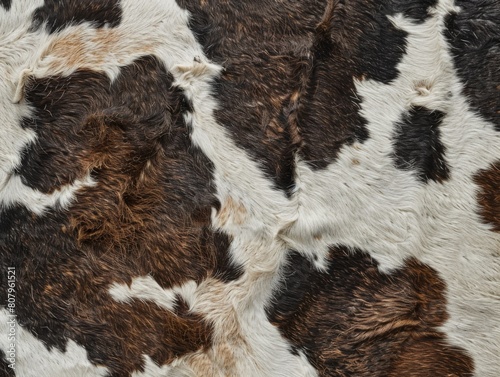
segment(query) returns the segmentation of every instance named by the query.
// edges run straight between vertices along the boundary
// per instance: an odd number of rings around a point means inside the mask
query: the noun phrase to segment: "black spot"
[[[192,112],[193,110],[193,104],[191,100],[187,98],[185,94],[181,92],[180,112],[183,113],[188,112]]]
[[[440,140],[440,132],[439,127],[445,115],[442,111],[432,110],[418,106],[412,108],[409,112],[404,115],[402,121],[396,124],[396,129],[394,137],[394,150],[393,157],[396,165],[399,169],[408,170],[414,170],[418,178],[423,182],[427,182],[430,180],[441,182],[449,178],[449,170],[446,163],[445,156],[445,149]]]
[[[45,0],[44,5],[36,9],[33,16],[33,23],[31,29],[36,30],[45,23],[48,31],[51,34],[72,25],[77,25],[86,22],[91,22],[95,28],[107,27],[116,27],[120,24],[122,16],[122,11],[119,0],[111,0],[107,1],[95,0],[67,0],[63,1],[55,0]]]
[[[447,16],[446,23],[445,35],[451,47],[450,50],[457,73],[463,85],[463,91],[473,109],[479,112],[485,119],[494,123],[496,131],[500,131],[500,68],[500,18],[500,3],[496,0],[486,0],[472,1],[456,0],[455,5],[461,8],[459,13],[453,13]]]
[[[7,11],[10,10],[12,4],[12,0],[0,0],[0,5],[6,9]]]

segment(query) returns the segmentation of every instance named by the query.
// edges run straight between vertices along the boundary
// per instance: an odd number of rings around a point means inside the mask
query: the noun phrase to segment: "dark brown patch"
[[[126,304],[115,302],[108,293],[111,283],[130,283],[132,278],[144,274],[145,266],[149,266],[148,271],[161,283],[181,276],[187,257],[177,260],[175,265],[160,266],[165,270],[178,268],[176,276],[155,268],[163,262],[161,256],[170,254],[172,248],[181,248],[186,246],[175,244],[177,239],[168,239],[171,249],[158,250],[156,254],[150,251],[156,240],[146,241],[141,245],[129,244],[126,250],[114,248],[102,249],[99,243],[78,246],[71,234],[56,232],[62,225],[67,223],[67,218],[59,213],[50,213],[43,217],[33,219],[26,210],[15,208],[0,215],[0,223],[10,231],[0,244],[1,266],[16,266],[16,297],[19,304],[16,311],[18,322],[50,348],[55,347],[63,351],[69,338],[86,348],[90,362],[105,366],[116,376],[126,376],[143,366],[143,354],[149,355],[159,364],[167,363],[178,357],[209,346],[211,334],[210,326],[199,317],[185,310],[174,313],[161,309],[154,304],[136,301]],[[214,245],[207,240],[207,253],[214,253]],[[205,265],[214,264],[215,256],[208,256]],[[0,298],[5,303],[3,289]],[[210,270],[205,270],[205,274],[210,274]],[[187,247],[185,253],[191,252]]]
[[[347,54],[341,41],[336,40],[334,36],[340,31],[335,21],[339,14],[345,11],[344,7],[330,1],[323,18],[316,28],[311,48],[311,59],[309,69],[305,72],[306,82],[298,99],[296,121],[303,140],[299,155],[314,168],[325,168],[337,155],[341,147],[346,144],[351,144],[357,141],[365,141],[368,137],[365,120],[358,113],[360,101],[356,94],[353,78],[354,74],[351,61],[352,51]]]
[[[500,81],[500,31],[500,3],[496,0],[481,0],[472,2],[465,0],[457,0],[454,5],[460,8],[459,13],[452,13],[447,16],[445,34],[450,45],[450,52],[453,58],[454,66],[463,85],[463,91],[473,109],[479,112],[485,119],[494,123],[496,131],[500,131],[500,94],[498,88]]]
[[[472,376],[473,366],[472,361],[469,357],[465,356],[461,350],[447,345],[445,339],[436,338],[424,336],[416,339],[411,339],[398,354],[396,359],[387,377],[426,377],[430,376],[449,377]]]
[[[237,2],[205,1],[201,3],[181,0],[177,2],[192,13],[191,28],[197,37],[208,57],[224,67],[222,74],[214,84],[214,92],[220,108],[216,113],[217,121],[227,129],[235,142],[259,163],[264,171],[274,182],[276,187],[280,188],[289,194],[293,190],[294,180],[294,152],[300,142],[300,137],[288,120],[291,97],[301,88],[304,70],[309,63],[308,52],[310,45],[311,34],[319,20],[323,11],[316,0],[308,0],[297,2],[272,2],[265,0],[246,2]]]
[[[316,30],[311,48],[312,59],[310,69],[307,74],[307,84],[299,101],[297,119],[303,140],[301,155],[314,169],[324,168],[335,159],[343,146],[367,140],[369,136],[365,120],[359,113],[362,99],[357,96],[354,79],[362,80],[371,79],[387,84],[396,79],[399,73],[396,67],[402,58],[406,47],[406,33],[394,27],[387,17],[405,9],[413,17],[422,20],[427,16],[424,4],[412,7],[408,7],[397,1],[353,1],[347,2],[339,1],[327,12]]]
[[[477,197],[480,208],[480,214],[486,223],[491,224],[493,231],[500,232],[500,161],[498,161],[491,165],[488,169],[482,170],[474,176],[474,181],[480,187]]]
[[[44,5],[36,9],[33,15],[33,19],[32,30],[36,30],[44,24],[49,33],[54,33],[69,26],[80,24],[86,22],[90,22],[93,27],[100,28],[105,26],[112,27],[116,27],[121,23],[122,11],[119,0],[109,0],[105,1],[99,0],[67,0],[63,1],[55,0],[45,0]]]
[[[269,310],[270,318],[296,349],[302,349],[321,376],[358,376],[375,377],[404,375],[421,376],[439,375],[472,376],[472,360],[461,350],[448,345],[443,334],[437,330],[448,318],[446,311],[445,284],[433,269],[413,259],[407,261],[404,267],[390,274],[379,273],[376,262],[360,251],[340,247],[331,250],[330,258],[332,262],[327,272],[322,273],[313,268],[310,262],[297,254],[293,254],[285,271],[285,279],[283,283],[288,289],[275,296],[275,303]],[[411,370],[404,368],[417,363],[420,368]]]
[[[37,135],[37,142],[28,145],[24,151],[20,166],[16,169],[16,173],[20,175],[24,184],[45,193],[50,193],[64,185],[70,184],[87,172],[82,167],[81,161],[90,148],[89,142],[83,132],[83,125],[87,117],[102,108],[110,107],[110,98],[109,81],[104,74],[90,71],[81,71],[64,78],[56,76],[39,79],[30,78],[25,87],[25,101],[34,108],[34,116],[24,119],[22,126],[33,129]],[[81,88],[84,82],[85,90],[76,90]]]
[[[0,210],[0,267],[15,266],[18,274],[19,323],[48,345],[63,350],[69,338],[85,347],[92,362],[109,367],[112,375],[125,376],[143,365],[143,354],[150,355],[157,363],[162,364],[210,345],[211,328],[203,319],[184,309],[174,313],[159,308],[153,303],[134,302],[125,304],[115,302],[107,292],[112,283],[130,283],[134,277],[150,275],[164,288],[212,277],[223,282],[239,278],[243,271],[233,265],[228,253],[230,238],[211,229],[211,207],[219,207],[212,182],[212,164],[191,142],[182,114],[190,108],[182,92],[172,86],[173,78],[156,58],[144,57],[123,68],[118,78],[111,84],[106,75],[90,71],[78,71],[68,77],[52,77],[32,80],[27,87],[26,98],[36,109],[34,120],[25,120],[24,125],[37,131],[37,143],[28,148],[18,171],[27,185],[48,192],[89,173],[98,184],[81,190],[69,211],[51,209],[41,217],[35,216],[22,206]]]
[[[113,259],[109,253],[108,258],[100,258],[87,249],[73,249],[70,255],[60,252],[68,240],[61,242],[55,242],[53,248],[30,248],[30,255],[19,267],[18,300],[24,304],[17,311],[20,323],[48,345],[64,350],[67,337],[86,347],[89,359],[94,363],[105,366],[117,375],[125,375],[141,368],[144,354],[150,355],[158,364],[168,363],[178,357],[209,345],[211,331],[209,326],[200,318],[190,313],[172,313],[158,307],[153,303],[135,302],[124,304],[115,302],[108,293],[109,283],[121,279],[130,279],[131,269],[124,261],[116,260],[121,257],[115,254]],[[40,253],[49,260],[37,260],[36,253]]]
[[[414,172],[419,180],[426,183],[430,180],[438,182],[443,182],[449,178],[449,169],[446,162],[445,155],[446,150],[440,139],[440,126],[445,115],[442,111],[428,109],[420,106],[414,106],[407,113],[403,114],[402,120],[396,124],[396,129],[394,137],[394,149],[393,158],[397,168]]]

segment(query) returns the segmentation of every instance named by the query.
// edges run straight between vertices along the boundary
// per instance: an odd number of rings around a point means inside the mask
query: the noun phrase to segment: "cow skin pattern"
[[[24,377],[239,377],[311,377],[315,376],[398,377],[458,376],[495,377],[500,375],[500,5],[497,0],[251,0],[0,0],[0,375]],[[15,267],[17,329],[15,370],[8,366],[7,268]]]

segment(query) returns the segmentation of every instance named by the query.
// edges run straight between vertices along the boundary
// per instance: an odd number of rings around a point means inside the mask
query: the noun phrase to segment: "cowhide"
[[[486,377],[500,377],[500,2],[493,0],[0,0],[0,377],[44,377]]]

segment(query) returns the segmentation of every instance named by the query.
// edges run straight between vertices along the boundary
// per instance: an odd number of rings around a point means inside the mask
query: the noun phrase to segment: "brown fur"
[[[210,227],[211,208],[218,205],[211,182],[211,164],[201,152],[191,146],[182,115],[186,108],[186,101],[181,92],[172,86],[173,79],[154,57],[145,57],[122,69],[120,77],[111,84],[105,74],[79,70],[67,78],[57,77],[31,80],[26,97],[39,111],[36,125],[27,120],[26,126],[34,128],[38,135],[37,143],[29,147],[25,163],[19,173],[28,184],[45,192],[50,192],[65,184],[90,173],[97,185],[80,190],[70,212],[54,211],[39,218],[18,210],[2,214],[4,224],[11,215],[14,228],[18,220],[24,224],[9,247],[21,250],[9,264],[16,266],[19,275],[18,296],[23,304],[18,313],[19,321],[49,345],[64,349],[68,337],[87,348],[90,360],[121,376],[142,368],[142,354],[150,355],[159,365],[169,363],[176,358],[209,347],[212,332],[209,324],[202,318],[184,309],[173,313],[149,303],[135,301],[130,304],[115,302],[108,292],[113,283],[130,283],[134,277],[150,275],[165,289],[193,279],[198,282],[210,276],[219,282],[238,277],[239,272],[233,268],[227,254],[230,240]],[[5,257],[12,254],[3,249]]]
[[[445,376],[472,376],[472,360],[461,350],[448,345],[444,334],[437,329],[449,318],[446,311],[445,284],[433,269],[413,259],[407,261],[404,267],[390,274],[379,273],[376,263],[365,254],[340,247],[331,250],[330,257],[332,262],[328,271],[324,273],[318,273],[301,257],[294,255],[291,259],[284,283],[289,290],[277,295],[277,302],[270,312],[270,317],[294,346],[303,351],[322,376],[345,376],[374,377],[407,375],[424,377],[432,375]]]
[[[500,233],[500,161],[499,161],[491,165],[489,169],[482,170],[476,174],[474,178],[475,182],[479,187],[477,197],[479,208],[479,212],[484,221],[492,226],[492,230]]]

